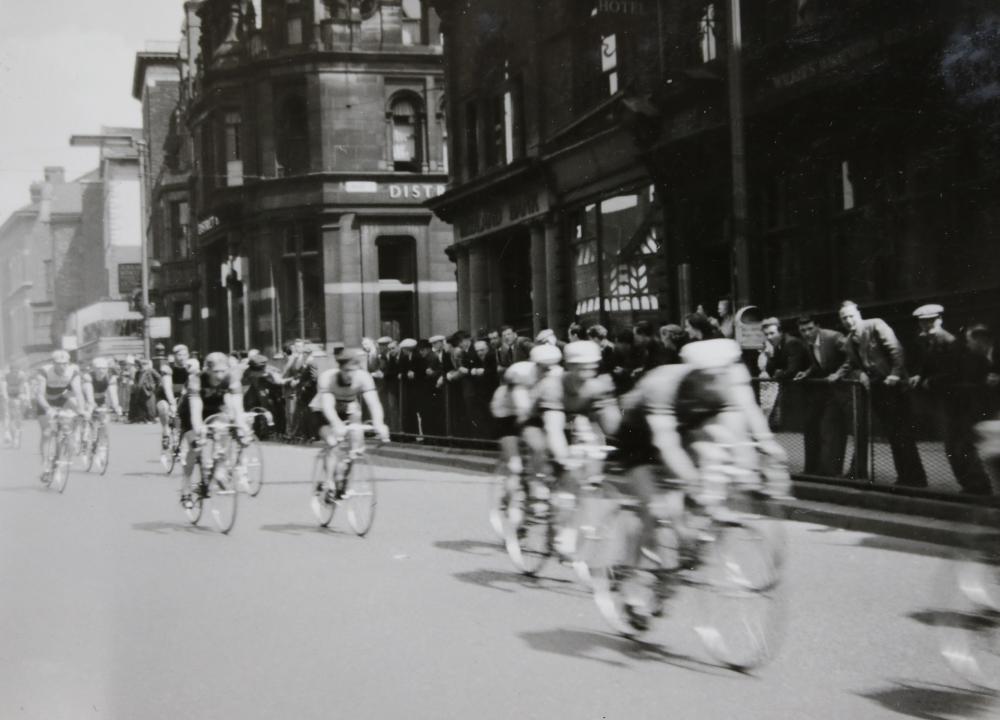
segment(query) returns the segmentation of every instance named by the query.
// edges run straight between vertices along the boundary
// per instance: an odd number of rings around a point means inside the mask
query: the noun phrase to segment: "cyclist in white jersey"
[[[383,441],[389,441],[389,430],[384,421],[384,412],[373,377],[361,367],[363,356],[360,350],[349,349],[341,354],[339,367],[320,373],[317,385],[317,392],[310,404],[310,409],[320,414],[321,429],[320,434],[329,444],[335,444],[348,433],[348,424],[359,424],[362,418],[361,400],[367,407],[374,429]],[[363,433],[358,432],[351,437],[352,446],[356,447],[363,442]]]

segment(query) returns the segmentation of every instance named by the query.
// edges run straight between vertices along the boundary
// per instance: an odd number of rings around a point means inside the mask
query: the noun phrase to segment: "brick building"
[[[440,38],[436,13],[423,0],[384,0],[380,3],[303,0],[263,0],[259,19],[251,2],[187,2],[178,122],[167,143],[183,148],[189,138],[191,167],[184,166],[183,152],[177,168],[189,173],[189,249],[200,271],[195,302],[198,344],[207,349],[256,348],[269,352],[300,336],[328,346],[337,340],[356,344],[363,335],[427,335],[456,328],[454,269],[444,251],[452,242],[451,229],[422,204],[445,190],[448,163]],[[153,59],[137,59],[137,85],[154,102],[148,86]],[[184,196],[153,207],[160,214],[153,238],[169,236],[166,207]],[[157,257],[162,262],[158,283],[165,299],[169,284],[162,242]]]
[[[701,0],[482,0],[476,3],[436,0],[445,39],[452,182],[447,194],[430,201],[437,215],[455,224],[455,243],[449,251],[457,266],[460,325],[472,327],[505,323],[563,328],[573,319],[622,327],[642,318],[675,320],[701,303],[708,309],[733,290],[734,178],[730,138],[727,3]],[[996,25],[985,2],[874,3],[867,0],[743,0],[741,69],[746,145],[746,235],[751,263],[747,285],[752,302],[786,318],[803,312],[830,313],[846,296],[885,316],[903,318],[914,305],[930,300],[946,303],[954,320],[996,320],[1000,249],[996,238],[1000,147],[998,93],[991,91],[1000,60],[987,38]]]

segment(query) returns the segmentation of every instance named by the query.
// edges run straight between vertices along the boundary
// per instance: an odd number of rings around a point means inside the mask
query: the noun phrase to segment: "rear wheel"
[[[56,451],[52,474],[51,487],[60,493],[64,493],[68,480],[72,462],[74,441],[69,434],[60,434],[56,443]]]
[[[311,508],[318,522],[321,527],[328,527],[332,520],[337,506],[332,502],[328,502],[328,495],[327,490],[332,487],[333,469],[335,458],[331,453],[319,458],[315,461],[310,485],[312,493]]]
[[[527,490],[522,486],[513,494],[508,511],[505,532],[505,545],[510,559],[520,572],[533,576],[538,573],[552,554],[553,531],[552,522],[553,509],[548,494],[547,488],[539,487]]]
[[[705,615],[695,629],[705,648],[715,660],[733,669],[749,670],[764,664],[776,654],[782,638],[787,600],[785,593],[787,584],[781,582],[785,544],[784,529],[778,520],[753,519],[721,528],[716,536],[709,555],[705,572],[709,594],[700,607]]]
[[[109,434],[106,427],[102,425],[97,431],[97,438],[94,447],[93,462],[100,475],[105,475],[109,464],[110,448]]]
[[[161,459],[166,471],[167,476],[172,473],[176,465],[183,456],[181,446],[181,434],[180,429],[175,422],[171,422],[169,434],[169,445],[166,450],[161,452]]]
[[[94,460],[94,428],[91,422],[84,421],[75,432],[77,447],[79,452],[78,459],[81,468],[84,472],[88,472],[92,469]]]
[[[226,432],[217,432],[214,439],[210,441],[211,450],[208,456],[213,458],[211,470],[208,480],[208,503],[212,520],[218,530],[224,534],[228,534],[235,524],[239,493],[232,467],[228,462],[231,445],[235,443]]]
[[[374,470],[364,455],[353,460],[347,480],[343,499],[347,509],[348,521],[353,531],[359,536],[364,537],[370,530],[374,521],[377,502]]]
[[[488,516],[490,525],[499,540],[503,540],[505,536],[505,526],[509,503],[508,488],[511,481],[511,474],[506,461],[501,461],[498,465],[489,484],[488,505]]]

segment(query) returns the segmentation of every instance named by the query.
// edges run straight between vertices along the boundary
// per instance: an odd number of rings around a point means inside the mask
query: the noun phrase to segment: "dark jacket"
[[[791,380],[799,373],[805,371],[810,368],[809,352],[801,339],[782,333],[781,339],[767,363],[766,371],[773,380]]]
[[[846,359],[839,372],[841,377],[862,372],[873,382],[880,383],[892,374],[904,381],[908,378],[905,368],[903,348],[894,332],[885,321],[875,318],[860,321],[858,329],[846,336],[845,347]]]

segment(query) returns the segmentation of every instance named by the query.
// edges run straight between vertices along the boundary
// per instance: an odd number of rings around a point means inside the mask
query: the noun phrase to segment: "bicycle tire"
[[[106,473],[108,468],[110,457],[110,437],[106,428],[102,426],[98,431],[98,435],[94,452],[94,460],[100,459],[99,464],[99,474],[103,477]]]
[[[169,434],[168,448],[165,454],[161,450],[161,455],[167,476],[171,475],[175,467],[181,456],[181,435],[180,430],[175,422],[171,422]]]
[[[208,502],[211,518],[218,531],[227,535],[234,527],[237,514],[239,490],[236,485],[230,454],[231,448],[235,443],[228,434],[220,433],[211,439],[208,455],[213,461],[208,480]],[[220,443],[226,446],[220,451],[218,447]]]
[[[950,565],[942,582],[947,589],[946,611],[937,622],[941,654],[949,668],[968,683],[978,688],[993,692],[1000,690],[1000,566],[964,556]]]
[[[84,423],[77,432],[79,433],[76,437],[76,445],[77,453],[76,457],[80,465],[81,472],[90,472],[93,464],[93,443],[90,432],[86,431],[91,429],[88,422],[84,421]]]
[[[56,455],[52,475],[52,487],[60,494],[64,493],[68,482],[72,460],[72,438],[63,436],[58,438],[56,445]]]
[[[310,483],[310,488],[312,493],[311,508],[321,528],[328,528],[333,519],[336,508],[335,503],[326,502],[326,492],[332,481],[332,473],[329,469],[330,456],[321,456],[316,459]]]
[[[537,575],[545,565],[554,552],[552,546],[554,529],[552,525],[553,509],[549,499],[534,498],[522,487],[517,491],[512,499],[508,513],[505,536],[505,548],[513,564],[521,573],[531,576]]]
[[[506,518],[509,502],[507,489],[511,474],[505,461],[501,460],[495,470],[488,486],[488,518],[490,526],[499,540],[503,541],[506,536]]]
[[[347,516],[348,522],[355,534],[361,537],[366,536],[371,529],[375,518],[377,503],[376,484],[373,468],[366,456],[362,455],[353,461],[345,486],[344,500],[347,510]]]
[[[238,450],[238,463],[242,468],[242,474],[246,481],[246,493],[251,497],[257,497],[261,492],[264,482],[264,467],[261,447],[258,439],[254,439],[245,447],[240,448],[238,444],[234,443]]]
[[[749,671],[764,665],[778,653],[783,637],[787,598],[787,583],[781,582],[784,553],[784,530],[780,522],[761,519],[748,519],[717,529],[706,564],[705,577],[708,596],[699,606],[703,612],[702,621],[695,626],[695,631],[709,655],[722,665],[740,671]]]
[[[43,438],[41,445],[41,449],[43,460],[43,471],[42,480],[47,488],[51,488],[55,472],[56,462],[56,455],[58,439],[54,431],[47,438]]]

